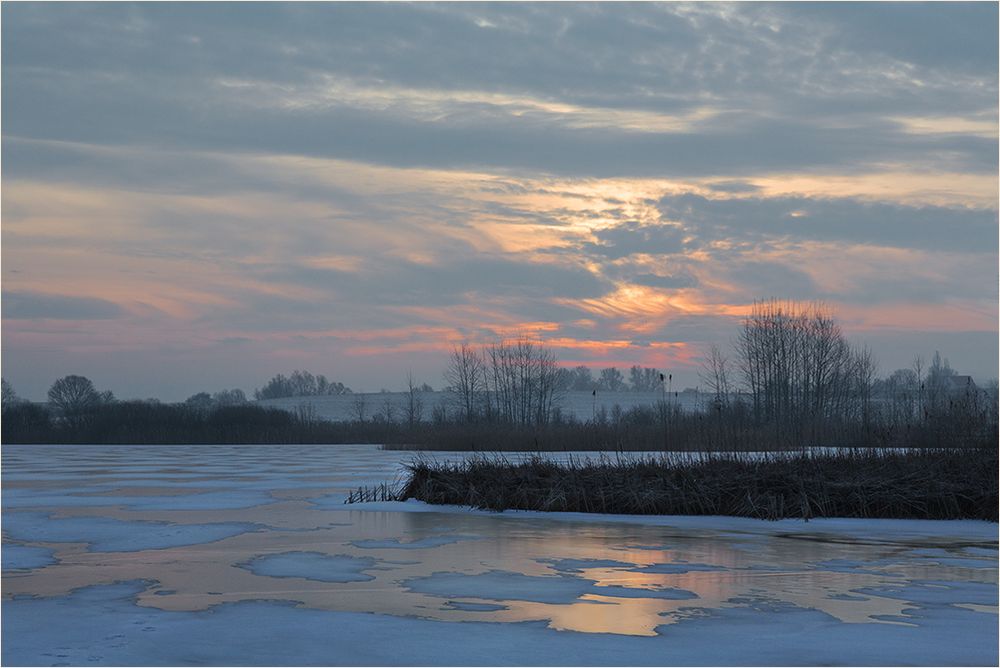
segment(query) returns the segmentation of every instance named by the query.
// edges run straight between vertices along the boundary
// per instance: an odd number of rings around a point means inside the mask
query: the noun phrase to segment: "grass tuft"
[[[998,462],[996,449],[896,450],[852,449],[833,452],[755,455],[726,454],[666,455],[592,460],[557,463],[536,456],[516,463],[499,456],[481,456],[457,463],[415,462],[408,465],[409,479],[392,494],[396,500],[416,499],[433,504],[463,505],[498,511],[510,509],[543,511],[673,515],[725,515],[765,519],[829,517],[927,519],[977,519],[997,522],[998,500]]]

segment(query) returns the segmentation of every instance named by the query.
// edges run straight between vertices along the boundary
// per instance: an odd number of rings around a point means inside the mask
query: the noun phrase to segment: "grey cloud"
[[[893,61],[879,62],[866,50],[860,62],[839,63],[846,46],[833,39],[853,26],[851,15],[865,13],[851,4],[836,7],[842,23],[827,24],[783,6],[700,7],[645,5],[256,5],[251,9],[213,5],[83,5],[51,10],[47,5],[6,7],[3,37],[6,135],[331,156],[396,165],[513,168],[586,175],[691,175],[824,166],[851,170],[870,162],[903,161],[993,172],[997,155],[995,141],[974,137],[913,137],[883,118],[891,115],[995,112],[996,80],[970,65],[966,79],[938,72],[933,55],[914,75],[924,80],[919,88],[886,75]],[[374,90],[389,84],[445,90],[478,89],[543,100],[672,113],[706,105],[729,111],[719,119],[702,121],[686,134],[637,134],[613,128],[567,128],[558,114],[514,116],[485,104],[461,103],[435,121],[414,119],[392,106],[382,111],[343,108],[315,111],[249,107],[244,95],[218,88],[219,78],[258,80],[284,86],[310,86],[319,74],[350,78]],[[876,33],[923,54],[926,20],[913,20],[912,34],[883,20]],[[947,15],[978,45],[982,40],[975,15],[960,11]],[[783,28],[779,39],[759,14],[777,15]],[[905,19],[911,7],[885,11]],[[477,28],[475,19],[485,19],[499,28]]]
[[[817,291],[817,297],[828,299],[848,299],[854,302],[867,304],[893,302],[944,304],[954,299],[979,300],[985,304],[992,302],[995,306],[999,295],[997,281],[985,279],[996,274],[997,263],[995,253],[964,254],[946,270],[923,271],[918,267],[901,268],[888,263],[884,266],[866,267],[866,279],[836,291],[827,288]]]
[[[120,317],[126,312],[114,302],[98,298],[48,294],[24,291],[4,291],[2,297],[3,319],[45,319],[90,320],[112,319]]]
[[[247,266],[244,271],[275,286],[317,290],[317,297],[302,298],[240,290],[230,296],[239,305],[232,308],[218,308],[202,316],[201,323],[215,322],[247,331],[278,331],[339,326],[349,329],[403,327],[412,324],[441,324],[412,313],[400,315],[397,308],[415,306],[435,309],[456,307],[488,310],[498,308],[511,315],[531,320],[581,317],[578,310],[556,304],[555,299],[580,299],[601,297],[614,286],[582,267],[531,262],[511,257],[470,256],[439,259],[435,265],[423,265],[392,258],[371,261],[359,273],[297,265]]]
[[[998,7],[996,3],[962,2],[861,3],[847,11],[841,3],[790,3],[781,8],[781,12],[791,17],[800,17],[835,28],[830,39],[831,47],[865,53],[884,54],[903,61],[930,67],[946,67],[958,70],[971,70],[995,77],[998,57],[997,42]]]
[[[307,280],[314,280],[362,302],[369,300],[384,304],[408,304],[432,306],[462,303],[478,295],[497,298],[562,298],[579,299],[596,297],[605,293],[610,286],[583,267],[536,263],[509,258],[471,255],[466,258],[457,259],[439,258],[433,266],[390,259],[378,265],[371,264],[364,273],[331,272],[326,270],[291,270]]]
[[[689,232],[703,241],[712,239],[759,240],[781,237],[795,241],[814,240],[890,246],[894,247],[973,252],[995,252],[997,245],[997,216],[996,211],[925,206],[910,207],[880,203],[869,203],[851,199],[765,198],[711,199],[692,194],[662,198],[659,209],[665,218],[678,222]]]
[[[783,299],[804,300],[816,299],[821,289],[804,270],[791,264],[757,261],[745,255],[718,260],[714,265],[714,270],[728,281],[737,290],[741,300],[748,301],[753,299],[774,297]]]
[[[700,315],[680,314],[671,318],[663,327],[649,335],[650,339],[656,341],[712,342],[724,344],[736,335],[739,327],[740,318],[735,316],[708,316]]]
[[[613,287],[584,270],[502,261],[455,263],[436,269],[404,263],[390,263],[362,274],[296,267],[274,267],[256,271],[257,275],[264,276],[276,286],[315,288],[319,294],[311,298],[243,291],[230,295],[236,306],[217,308],[205,313],[198,322],[246,332],[282,332],[302,330],[343,329],[348,330],[406,328],[416,325],[441,326],[440,309],[500,310],[513,320],[562,322],[582,317],[580,310],[555,302],[554,298],[576,299],[603,295]],[[470,269],[471,264],[485,264],[483,273]],[[429,308],[427,315],[408,307]]]
[[[866,170],[873,162],[906,162],[956,171],[993,171],[997,157],[996,142],[982,137],[910,135],[890,123],[856,128],[818,126],[804,119],[767,120],[750,117],[737,124],[719,122],[685,133],[639,133],[617,128],[570,128],[551,118],[529,123],[515,116],[483,117],[465,123],[421,121],[394,113],[347,108],[292,111],[243,107],[215,91],[189,90],[190,99],[140,87],[129,81],[94,86],[95,90],[68,95],[64,87],[41,88],[24,77],[4,75],[19,94],[5,104],[5,132],[13,136],[113,144],[168,145],[178,148],[240,152],[289,153],[410,167],[521,169],[579,176],[701,176],[724,172],[735,174],[820,167],[848,171]]]
[[[727,193],[746,193],[755,192],[760,190],[759,186],[743,181],[725,181],[708,184],[708,186],[712,191]]]
[[[251,338],[242,336],[236,336],[234,337],[224,337],[216,341],[216,343],[227,345],[237,345],[235,346],[251,343],[254,341]]]
[[[684,238],[686,234],[683,228],[675,225],[644,225],[636,221],[628,221],[613,227],[597,230],[593,233],[599,242],[582,244],[581,248],[586,252],[604,256],[611,259],[623,258],[635,254],[650,254],[655,255],[681,253],[685,248]]]
[[[633,18],[646,12],[567,7],[557,10],[540,5],[488,7],[389,4],[371,5],[348,3],[322,5],[266,4],[252,9],[208,3],[189,7],[145,5],[117,6],[84,5],[53,11],[38,7],[14,7],[5,11],[9,28],[4,30],[4,62],[13,66],[29,65],[65,69],[119,72],[131,66],[160,76],[185,71],[194,76],[213,74],[260,77],[286,82],[303,80],[311,73],[321,71],[445,89],[466,87],[472,80],[489,91],[515,86],[539,91],[602,90],[607,82],[593,79],[590,65],[598,58],[617,72],[636,66],[629,53],[619,48],[625,38],[653,46],[669,31],[637,23]],[[488,30],[475,26],[473,14],[519,29]],[[623,92],[632,86],[628,79],[613,88]],[[685,21],[669,21],[690,35]],[[48,40],[55,32],[62,38],[56,43]],[[650,68],[643,69],[645,79],[652,78]],[[559,31],[564,33],[559,41],[551,39]]]
[[[323,291],[318,297],[309,299],[292,296],[271,294],[245,290],[231,293],[233,304],[205,311],[195,320],[199,326],[240,332],[250,337],[263,334],[285,335],[291,332],[343,329],[348,330],[400,328],[417,324],[417,318],[411,315],[402,316],[360,295],[356,300],[332,290]],[[260,317],[263,312],[268,317]]]
[[[696,263],[682,255],[654,254],[659,256],[653,268],[646,261],[638,262],[624,258],[614,258],[611,262],[603,262],[602,273],[611,280],[657,288],[672,290],[695,287],[700,283],[689,268]]]
[[[236,191],[280,191],[283,186],[301,192],[308,190],[305,184],[283,184],[279,173],[272,173],[265,178],[239,166],[237,162],[224,156],[214,156],[204,152],[145,149],[106,150],[101,146],[27,140],[14,137],[4,137],[2,174],[5,179],[31,179],[41,181],[71,182],[77,185],[119,188],[149,192],[186,193],[220,193]],[[326,196],[347,194],[328,185],[324,190],[313,188],[315,193],[323,192]]]

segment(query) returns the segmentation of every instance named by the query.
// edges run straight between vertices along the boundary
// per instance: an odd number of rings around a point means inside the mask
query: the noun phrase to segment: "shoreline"
[[[462,505],[487,510],[518,510],[640,515],[717,515],[772,520],[791,518],[927,519],[936,520],[969,519],[997,522],[997,451],[854,451],[755,458],[716,456],[675,461],[660,458],[554,462],[537,456],[513,462],[502,456],[453,462],[417,461],[408,464],[409,480],[387,495],[385,485],[378,489],[379,497],[360,489],[356,501],[415,499],[433,504]]]

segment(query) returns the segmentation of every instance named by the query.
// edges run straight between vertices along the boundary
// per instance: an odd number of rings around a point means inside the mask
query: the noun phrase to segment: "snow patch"
[[[2,560],[2,571],[24,571],[48,566],[57,563],[53,557],[54,551],[46,548],[20,545],[9,543],[4,543],[0,552],[0,560]]]
[[[12,539],[37,542],[64,542],[87,543],[92,551],[103,552],[126,552],[166,548],[207,543],[256,530],[257,525],[242,523],[181,524],[147,521],[128,521],[99,517],[83,517],[51,518],[47,513],[33,512],[17,512],[8,514],[4,517],[4,530]]]

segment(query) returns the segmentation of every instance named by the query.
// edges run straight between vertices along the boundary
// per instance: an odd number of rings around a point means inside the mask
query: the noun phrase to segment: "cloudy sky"
[[[179,400],[199,390],[260,387],[273,374],[302,367],[367,391],[400,387],[407,371],[437,387],[451,345],[520,333],[549,343],[565,365],[655,365],[691,386],[706,343],[727,344],[755,298],[821,300],[834,310],[850,339],[873,347],[883,374],[939,349],[959,370],[983,379],[996,376],[998,300],[997,4],[147,4],[2,4],[2,372],[22,396],[41,399],[54,378],[77,372],[121,396]]]

